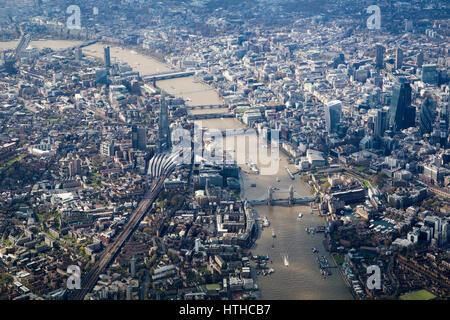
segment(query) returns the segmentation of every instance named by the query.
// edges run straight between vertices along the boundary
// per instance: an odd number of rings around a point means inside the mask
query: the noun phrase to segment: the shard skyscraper
[[[159,152],[164,152],[170,150],[171,146],[171,137],[169,123],[168,108],[168,104],[164,96],[162,96],[160,102],[159,128],[158,147]]]

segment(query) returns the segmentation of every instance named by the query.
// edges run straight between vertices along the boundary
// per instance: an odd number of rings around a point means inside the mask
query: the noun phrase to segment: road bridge
[[[188,114],[188,119],[191,120],[200,120],[207,119],[226,118],[231,118],[235,117],[231,114],[227,113],[210,113],[208,114]]]
[[[189,71],[181,72],[177,71],[179,72],[160,73],[142,76],[143,80],[148,82],[165,80],[192,76],[195,75],[195,71]]]
[[[202,105],[190,106],[188,105],[184,107],[188,110],[196,110],[213,109],[220,109],[227,108],[226,106],[222,105]]]
[[[268,192],[264,195],[257,199],[247,199],[247,203],[254,205],[259,205],[266,204],[270,206],[287,204],[290,205],[301,204],[313,202],[316,200],[316,196],[302,196],[296,193],[292,184],[288,190],[284,190],[276,189],[271,186],[268,187]],[[274,194],[287,194],[289,197],[282,199],[274,199]]]

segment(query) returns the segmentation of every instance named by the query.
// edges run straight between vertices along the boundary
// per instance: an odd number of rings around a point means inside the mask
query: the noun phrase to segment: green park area
[[[216,284],[206,284],[206,286],[205,286],[208,291],[216,291],[221,289],[221,287],[219,283],[214,283]]]
[[[411,292],[403,295],[401,296],[400,297],[401,300],[431,300],[435,298],[436,298],[436,296],[426,290],[419,290],[417,291]]]

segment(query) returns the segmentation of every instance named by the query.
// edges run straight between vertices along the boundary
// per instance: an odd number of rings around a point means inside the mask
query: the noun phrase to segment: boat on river
[[[287,267],[289,266],[288,256],[286,254],[283,258],[284,265]]]

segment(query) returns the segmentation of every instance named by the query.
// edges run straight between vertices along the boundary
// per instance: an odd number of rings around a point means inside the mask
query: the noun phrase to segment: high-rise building
[[[416,63],[419,68],[421,68],[423,64],[424,60],[424,54],[425,53],[421,52],[417,55],[416,59]]]
[[[171,146],[171,137],[169,124],[168,111],[168,104],[164,97],[161,97],[160,104],[159,127],[159,140],[158,142],[159,152],[162,152],[170,150]]]
[[[394,131],[398,130],[402,130],[411,127],[415,125],[415,108],[411,106],[411,87],[406,78],[402,77],[397,80],[393,87],[393,90],[390,108],[390,126]]]
[[[413,21],[408,19],[405,19],[405,32],[412,32],[413,30]]]
[[[76,48],[75,51],[75,57],[76,61],[80,62],[82,59],[83,54],[82,52],[82,48]]]
[[[381,89],[383,88],[383,76],[382,76],[378,74],[374,76],[373,75],[373,79],[375,86],[376,86]]]
[[[382,69],[384,66],[384,56],[385,48],[381,45],[377,44],[376,47],[376,67],[380,69]]]
[[[432,98],[428,97],[427,97],[422,104],[419,114],[419,130],[422,135],[427,133],[429,134],[433,131],[435,123],[435,113],[436,109],[435,102]]]
[[[401,48],[397,48],[395,52],[396,53],[395,62],[395,69],[397,70],[401,68],[403,64],[403,52]]]
[[[113,140],[109,140],[101,143],[100,148],[100,154],[104,156],[110,157],[114,156],[114,142]]]
[[[374,121],[374,134],[377,136],[381,137],[383,136],[386,129],[387,123],[387,113],[385,110],[379,109],[378,108]]]
[[[330,133],[334,133],[336,132],[341,119],[342,107],[341,101],[337,100],[336,100],[328,102],[325,106],[325,116],[327,132]]]
[[[69,173],[69,176],[72,177],[76,175],[81,173],[81,160],[78,158],[69,163],[68,169]]]
[[[447,146],[448,144],[449,121],[449,108],[448,103],[442,105],[439,114],[438,130],[438,142],[439,142],[441,146]]]
[[[137,149],[138,139],[138,128],[135,124],[134,126],[133,124],[131,133],[132,147],[133,149]]]
[[[437,65],[435,64],[427,64],[422,66],[422,75],[421,79],[424,83],[436,85],[438,84],[438,76]]]
[[[139,150],[145,150],[147,145],[147,130],[143,127],[139,127],[133,124],[132,129],[132,148]]]
[[[110,47],[109,46],[105,46],[104,49],[104,60],[105,66],[106,68],[110,68],[111,66],[110,49]]]

